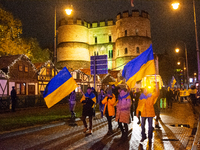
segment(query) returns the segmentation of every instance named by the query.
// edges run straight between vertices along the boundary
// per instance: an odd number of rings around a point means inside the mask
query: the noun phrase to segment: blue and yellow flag
[[[174,77],[173,75],[172,78],[173,79],[171,79],[169,87],[173,88],[176,82],[175,78]]]
[[[90,93],[90,94],[87,93],[83,95],[80,101],[81,102],[87,98],[91,99],[93,102],[93,106],[92,107],[93,109],[96,103],[96,97],[94,93]],[[85,104],[84,103],[84,105],[85,105]]]
[[[58,102],[71,93],[77,86],[76,82],[72,77],[70,73],[65,66],[54,78],[52,78],[46,87],[44,92],[43,95],[44,98],[47,106],[49,108],[51,107]]]
[[[127,85],[128,85],[130,89],[134,87],[137,81],[143,80],[141,79],[147,75],[155,74],[156,73],[154,59],[152,45],[150,45],[150,47],[145,51],[137,57],[129,62],[124,66],[124,68],[122,72],[122,76],[126,79]]]

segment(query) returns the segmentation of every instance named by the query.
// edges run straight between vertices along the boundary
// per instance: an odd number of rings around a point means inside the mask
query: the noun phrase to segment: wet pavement
[[[93,120],[93,134],[91,135],[82,133],[84,128],[82,122],[78,118],[74,125],[73,125],[68,122],[56,122],[46,125],[33,127],[25,129],[20,129],[16,131],[4,133],[0,133],[0,150],[21,150],[25,149],[30,150],[38,150],[42,149],[49,150],[112,150],[140,150],[144,149],[165,150],[180,150],[191,149],[194,139],[196,129],[198,122],[198,117],[193,114],[193,109],[189,103],[185,102],[183,103],[173,103],[173,109],[166,108],[161,110],[160,129],[154,129],[153,134],[152,145],[149,146],[147,138],[143,143],[140,143],[141,137],[141,127],[137,123],[138,119],[134,116],[134,121],[129,124],[129,135],[127,141],[116,141],[117,138],[121,137],[121,131],[117,128],[118,124],[113,120],[112,124],[113,124],[114,133],[109,136],[106,135],[108,126],[106,118],[101,118],[97,114],[97,119]],[[146,123],[146,132],[148,128],[148,123]],[[196,106],[197,111],[200,108]],[[200,150],[199,144],[197,149]]]

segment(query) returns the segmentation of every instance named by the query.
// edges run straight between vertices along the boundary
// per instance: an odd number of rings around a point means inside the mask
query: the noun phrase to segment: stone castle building
[[[108,55],[108,69],[118,70],[122,69],[125,64],[136,57],[148,48],[152,42],[151,39],[150,23],[149,14],[143,11],[141,12],[134,10],[130,13],[127,11],[118,14],[116,18],[116,22],[111,20],[89,23],[80,19],[75,19],[71,18],[67,20],[63,19],[59,22],[57,42],[58,42],[57,49],[57,65],[59,69],[65,66],[69,69],[74,69],[72,70],[83,68],[90,68],[90,56],[99,55]]]

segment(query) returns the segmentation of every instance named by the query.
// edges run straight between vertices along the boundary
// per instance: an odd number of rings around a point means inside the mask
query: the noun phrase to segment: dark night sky
[[[18,18],[22,21],[23,29],[23,37],[32,37],[37,38],[40,44],[43,48],[46,47],[53,46],[54,28],[54,7],[57,6],[57,22],[62,18],[66,17],[64,10],[68,4],[73,4],[73,12],[72,16],[75,18],[80,18],[85,20],[89,22],[105,20],[110,19],[115,19],[117,14],[124,11],[129,10],[130,12],[135,9],[140,10],[144,10],[148,12],[150,16],[151,26],[151,32],[153,45],[153,49],[155,53],[162,53],[166,51],[169,53],[174,53],[174,49],[177,43],[184,49],[184,44],[177,41],[182,41],[186,43],[187,48],[188,52],[189,66],[189,70],[191,75],[197,71],[196,64],[197,64],[196,57],[196,49],[193,10],[192,0],[175,0],[180,2],[180,6],[179,10],[173,10],[170,3],[174,0],[134,0],[135,7],[131,7],[130,0],[0,0],[0,4],[2,4],[5,9],[11,12],[14,16]],[[197,27],[199,39],[200,39],[200,1],[196,0]]]

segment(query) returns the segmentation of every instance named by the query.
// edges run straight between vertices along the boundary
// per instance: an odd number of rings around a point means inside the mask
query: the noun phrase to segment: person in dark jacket
[[[160,94],[155,104],[154,103],[154,108],[156,117],[155,122],[155,128],[161,128],[159,125],[158,119],[159,121],[160,118],[160,100],[162,99],[164,103],[164,99],[166,99],[166,92],[167,92],[165,88],[166,87],[162,87],[161,91],[160,89]]]
[[[99,105],[99,109],[101,113],[101,118],[103,118],[103,116],[104,104],[102,104],[102,100],[105,98],[105,94],[103,88],[102,90],[101,88],[100,93],[98,96],[98,102],[97,102]]]
[[[141,95],[140,89],[138,88],[136,88],[135,97],[135,110],[134,114],[136,115],[136,109],[138,105],[140,95]],[[138,124],[142,123],[140,121],[141,112],[139,112],[138,116],[138,120],[137,124]]]
[[[16,91],[14,86],[13,85],[11,93],[12,107],[12,112],[15,112],[16,102]]]
[[[167,92],[166,93],[166,97],[168,108],[172,108],[173,94],[173,92],[171,88],[169,87]]]
[[[135,103],[135,96],[136,98],[135,90],[131,89],[130,91],[131,103],[131,107],[130,112],[131,116],[130,114],[131,118],[131,121],[135,120],[134,119]]]
[[[112,88],[112,92],[115,96],[117,102],[118,99],[119,91],[120,87],[117,86],[117,88],[113,83]],[[115,115],[116,115],[116,106],[114,106],[115,111]],[[114,117],[115,117],[116,116],[114,116]]]
[[[91,87],[88,87],[87,89],[87,93],[83,95],[83,96],[80,101],[83,105],[82,116],[82,120],[85,128],[84,131],[85,134],[87,130],[88,130],[86,121],[86,117],[89,116],[89,134],[92,134],[92,125],[93,109],[96,102],[96,97],[94,93],[92,93],[92,91]]]

